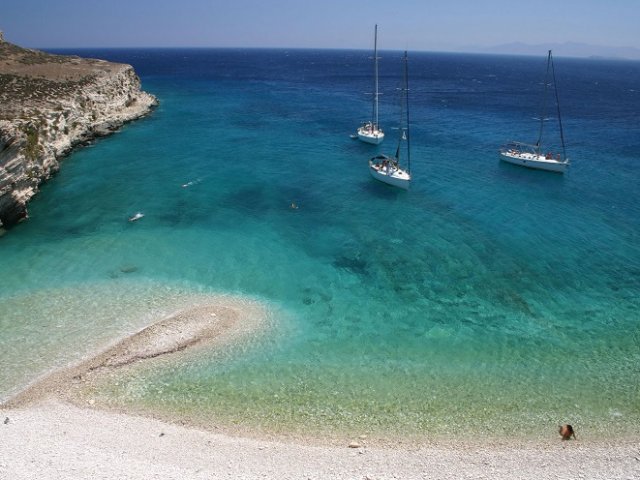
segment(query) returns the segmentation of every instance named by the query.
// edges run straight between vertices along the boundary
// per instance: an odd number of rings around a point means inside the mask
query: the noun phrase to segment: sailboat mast
[[[374,95],[373,110],[372,121],[374,129],[378,128],[379,115],[378,110],[378,98],[379,94],[378,89],[378,66],[377,43],[377,31],[378,27],[376,23],[374,34]]]
[[[551,61],[551,67],[553,83],[555,92],[555,96],[560,133],[562,150],[563,152],[563,160],[566,160],[567,156],[566,157],[566,152],[564,136],[559,102],[558,91],[556,83],[555,70],[553,61],[551,57],[551,50],[549,54]]]
[[[545,78],[544,86],[543,105],[540,120],[540,128],[539,135],[538,139],[536,143],[536,152],[539,156],[542,146],[543,128],[546,115],[547,92],[549,81],[549,77],[551,58],[551,50],[548,51],[547,68]]]
[[[409,96],[408,73],[408,59],[407,52],[405,49],[404,56],[404,100],[406,103],[405,107],[406,109],[406,127],[407,153],[407,170],[410,174],[411,169],[410,152],[411,152],[410,145],[409,110]]]
[[[400,89],[400,135],[396,151],[395,157],[398,162],[400,161],[400,154],[403,141],[407,141],[407,170],[410,174],[410,145],[409,122],[408,75],[408,62],[407,51],[405,51],[403,58],[403,82]]]

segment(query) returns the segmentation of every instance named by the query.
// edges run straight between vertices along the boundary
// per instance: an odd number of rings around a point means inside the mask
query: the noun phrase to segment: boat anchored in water
[[[401,89],[401,97],[400,134],[396,153],[393,157],[382,154],[374,157],[369,160],[369,167],[371,175],[377,180],[404,189],[408,189],[411,181],[410,165],[410,143],[408,85],[408,58],[406,50],[403,57],[404,71],[403,85]],[[402,166],[401,161],[401,152],[406,150],[406,167]]]
[[[376,145],[381,143],[384,138],[384,133],[379,125],[379,116],[378,99],[379,95],[378,78],[378,66],[377,43],[377,25],[376,23],[374,34],[374,84],[372,117],[370,121],[365,122],[357,129],[357,138],[363,142]]]
[[[535,144],[530,144],[519,142],[511,142],[500,149],[500,159],[506,162],[530,168],[550,171],[564,173],[569,164],[569,160],[566,155],[565,145],[560,110],[553,60],[551,50],[549,50],[547,60],[547,69],[545,78],[543,104],[542,114],[540,118],[540,124],[538,140]],[[557,115],[561,144],[561,153],[544,152],[542,144],[546,111],[547,98],[550,74],[555,94],[555,100],[557,111]]]

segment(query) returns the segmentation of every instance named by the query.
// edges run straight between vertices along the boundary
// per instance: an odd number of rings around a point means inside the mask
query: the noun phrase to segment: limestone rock
[[[30,198],[37,193],[40,185],[58,171],[60,160],[76,146],[113,132],[125,123],[148,114],[157,104],[157,98],[141,90],[140,80],[131,66],[92,59],[48,54],[40,51],[22,48],[7,42],[0,42],[0,116],[0,226],[8,227],[28,217],[27,204]]]

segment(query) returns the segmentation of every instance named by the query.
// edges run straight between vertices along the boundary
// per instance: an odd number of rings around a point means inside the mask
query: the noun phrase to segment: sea
[[[6,399],[48,372],[74,362],[170,313],[210,297],[264,307],[269,327],[224,355],[206,354],[162,363],[132,375],[116,377],[95,395],[127,409],[166,412],[176,419],[197,417],[210,424],[286,434],[357,434],[388,438],[557,437],[557,425],[570,422],[582,437],[640,436],[640,62],[555,57],[555,72],[569,167],[565,175],[522,168],[499,161],[498,148],[512,139],[535,144],[543,117],[545,150],[561,151],[553,97],[543,111],[546,52],[537,57],[408,52],[412,187],[407,192],[378,182],[368,172],[368,159],[380,153],[394,154],[399,136],[399,89],[402,78],[402,51],[380,51],[380,123],[387,136],[377,147],[350,138],[372,112],[373,69],[371,52],[351,50],[254,49],[75,49],[54,52],[130,63],[141,78],[143,89],[159,97],[159,107],[148,116],[73,152],[29,204],[29,219],[0,237],[0,399]]]

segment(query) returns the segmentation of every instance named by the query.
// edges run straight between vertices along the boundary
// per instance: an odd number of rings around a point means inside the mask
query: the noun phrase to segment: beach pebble
[[[10,420],[9,417],[7,417],[4,419],[4,423],[5,425],[9,423]]]
[[[359,448],[362,446],[357,442],[353,441],[347,446],[350,448]]]

